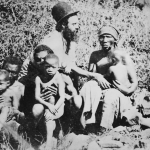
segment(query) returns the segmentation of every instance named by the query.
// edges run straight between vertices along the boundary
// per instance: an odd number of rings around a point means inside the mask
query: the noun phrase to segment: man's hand
[[[107,89],[111,87],[111,84],[100,74],[96,73],[94,77],[94,78],[102,88]]]
[[[114,87],[124,94],[127,95],[131,94],[130,93],[129,88],[126,87],[118,81],[116,80],[114,80],[113,83]]]
[[[65,73],[70,74],[71,70],[72,69],[70,65],[67,65],[65,68]]]
[[[47,106],[51,113],[54,115],[58,112],[55,108],[55,106],[51,104],[47,104],[49,105]]]
[[[67,62],[63,62],[61,65],[63,69],[66,74],[70,74],[72,67],[68,64],[65,63]]]
[[[4,102],[4,97],[2,96],[0,96],[0,103]]]
[[[44,89],[43,88],[42,93],[40,97],[44,100],[46,101],[49,100],[50,96],[58,94],[57,93],[57,88],[56,88],[52,86],[50,86],[48,91],[48,89]],[[46,90],[47,90],[47,91],[46,92]]]

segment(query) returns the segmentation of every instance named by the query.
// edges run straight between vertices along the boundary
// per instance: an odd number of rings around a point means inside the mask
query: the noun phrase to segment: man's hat
[[[52,15],[55,20],[56,20],[57,24],[58,24],[66,18],[70,16],[76,15],[79,11],[73,11],[70,5],[69,5],[65,2],[58,2],[52,9]]]
[[[112,35],[115,39],[116,40],[118,40],[120,35],[118,30],[112,26],[103,26],[99,31],[99,36],[103,35],[104,34],[108,34]]]

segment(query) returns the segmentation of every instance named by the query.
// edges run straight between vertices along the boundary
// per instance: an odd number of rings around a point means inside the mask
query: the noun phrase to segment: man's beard
[[[65,29],[63,32],[63,35],[64,37],[67,41],[71,41],[78,42],[79,38],[79,34],[78,30],[75,30],[73,33],[70,29],[66,28]]]

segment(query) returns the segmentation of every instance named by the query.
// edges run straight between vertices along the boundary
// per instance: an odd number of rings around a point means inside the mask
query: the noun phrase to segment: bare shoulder
[[[94,51],[91,53],[91,57],[97,57],[97,56],[102,54],[104,52],[101,50],[96,50],[98,51]]]
[[[125,63],[133,63],[132,59],[129,53],[129,49],[120,47],[118,47],[117,50],[121,52],[124,57],[125,61]]]
[[[99,61],[103,56],[103,51],[101,50],[97,50],[99,51],[93,51],[90,56],[90,63],[97,63],[97,61]]]
[[[52,49],[58,46],[58,44],[59,46],[58,41],[62,40],[61,35],[59,32],[55,31],[54,31],[52,32],[51,32],[47,35],[40,41],[39,45],[46,45]]]
[[[36,76],[35,80],[35,84],[42,84],[43,86],[43,83],[40,77],[38,76]]]
[[[57,71],[56,78],[55,79],[57,84],[61,84],[64,83],[62,75],[58,72]]]

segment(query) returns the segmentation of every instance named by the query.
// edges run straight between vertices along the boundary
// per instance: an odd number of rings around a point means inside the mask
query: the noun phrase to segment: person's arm
[[[13,87],[11,87],[9,88],[13,90],[13,93],[14,97],[13,95],[14,99],[13,97],[14,103],[13,105],[18,106],[15,108],[19,109],[20,105],[21,102],[24,96],[24,90],[25,86],[22,84],[18,82],[18,85]],[[16,82],[17,84],[17,81]]]
[[[19,80],[23,77],[27,75],[28,69],[28,67],[30,60],[28,56],[25,61],[23,63],[20,71],[18,75],[18,80]]]
[[[39,77],[37,76],[35,80],[35,99],[40,103],[44,105],[49,108],[49,109],[54,115],[56,112],[56,110],[55,110],[53,105],[45,101],[41,98],[41,86],[40,88],[41,81]]]
[[[12,102],[13,108],[14,106],[17,110],[18,109],[20,104],[18,99],[17,98],[15,94],[13,94],[12,98]]]
[[[93,68],[91,71],[95,71],[94,72],[90,72],[82,69],[74,65],[72,68],[72,70],[73,70],[80,75],[90,78],[92,78],[96,80],[100,86],[104,88],[104,89],[109,88],[110,88],[110,83],[103,77],[104,76],[99,73],[96,73],[95,70],[96,72],[96,67],[92,61],[91,62],[92,58],[90,58],[89,67],[90,69],[90,67]]]
[[[89,60],[88,71],[93,72],[97,73],[95,72],[97,72],[96,68],[96,64],[95,59],[96,61],[95,55],[96,54],[92,53]]]
[[[72,70],[76,72],[78,74],[82,76],[86,77],[90,78],[88,77],[94,78],[94,76],[95,78],[94,73],[84,70],[80,68],[75,65],[73,65],[72,68]]]
[[[60,98],[59,99],[55,105],[55,108],[57,111],[64,102],[65,100],[65,84],[60,74],[57,79],[58,85],[58,90]]]
[[[138,82],[136,72],[134,66],[134,64],[132,60],[129,55],[126,55],[125,57],[125,61],[128,73],[129,78],[131,85],[129,88],[125,88],[125,86],[121,85],[122,84],[117,81],[115,81],[113,82],[116,87],[123,93],[126,95],[131,95],[136,89],[138,85]]]

